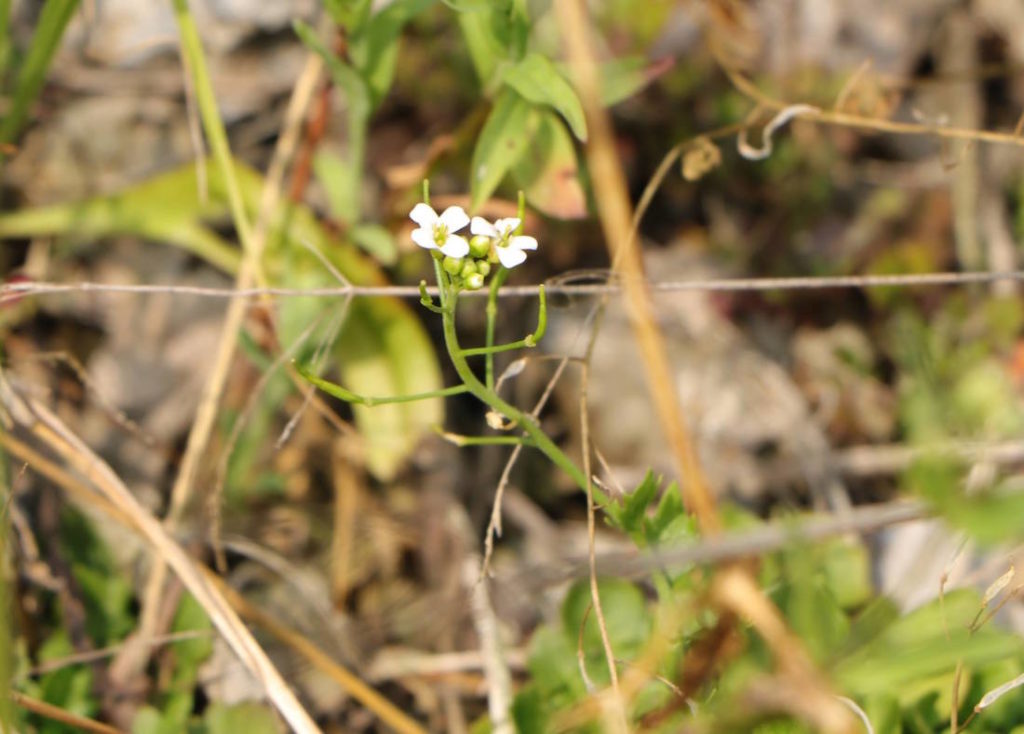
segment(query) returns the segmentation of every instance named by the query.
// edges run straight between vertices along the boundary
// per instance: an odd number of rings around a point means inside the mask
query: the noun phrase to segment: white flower
[[[469,217],[460,206],[449,206],[440,216],[428,205],[422,202],[415,205],[409,216],[419,227],[412,232],[411,237],[416,244],[426,249],[439,250],[446,255],[455,258],[465,257],[470,250],[466,238],[453,233],[463,228],[470,222]]]
[[[525,250],[536,250],[538,246],[537,240],[530,236],[511,234],[520,226],[520,219],[515,217],[498,219],[492,224],[480,217],[473,217],[471,224],[471,232],[475,235],[483,235],[495,239],[495,249],[500,262],[505,268],[512,268],[524,262],[527,256]]]

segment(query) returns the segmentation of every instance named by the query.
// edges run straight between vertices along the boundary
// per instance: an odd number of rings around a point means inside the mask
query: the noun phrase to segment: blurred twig
[[[57,706],[16,691],[10,691],[9,695],[14,703],[45,718],[73,727],[82,731],[93,732],[97,734],[126,734],[122,730],[106,724],[65,710]]]
[[[872,533],[892,525],[928,518],[931,512],[921,502],[895,502],[855,507],[841,515],[812,516],[805,520],[779,521],[740,531],[725,533],[683,546],[641,552],[609,553],[596,556],[597,570],[599,575],[627,578],[638,578],[666,568],[679,568],[693,565],[722,563],[741,558],[760,556],[780,549],[791,543],[812,542],[849,533]],[[588,559],[583,556],[560,560],[552,559],[551,564],[521,571],[524,584],[543,586],[586,577],[590,572]]]

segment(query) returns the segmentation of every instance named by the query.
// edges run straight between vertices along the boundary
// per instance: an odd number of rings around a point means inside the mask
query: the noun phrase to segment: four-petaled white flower
[[[512,234],[520,226],[520,219],[515,217],[498,219],[493,224],[480,217],[473,217],[471,224],[471,232],[475,235],[483,235],[494,239],[497,256],[502,265],[507,268],[512,268],[524,262],[527,256],[525,250],[536,250],[538,246],[537,240],[530,236]]]
[[[427,204],[423,202],[416,204],[409,216],[419,227],[412,232],[411,237],[416,244],[423,248],[440,250],[443,254],[455,258],[465,257],[469,251],[469,244],[465,238],[454,233],[468,225],[470,218],[460,206],[450,206],[439,215]]]

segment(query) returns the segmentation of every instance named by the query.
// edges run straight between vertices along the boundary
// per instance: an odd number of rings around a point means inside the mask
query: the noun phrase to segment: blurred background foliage
[[[1024,673],[1017,564],[1024,506],[1020,487],[1024,326],[1017,283],[657,294],[681,397],[732,534],[793,526],[794,541],[745,561],[828,682],[882,732],[1024,732],[1024,703],[1012,684]],[[693,144],[657,189],[639,229],[651,280],[1018,270],[1024,219],[1021,146],[884,133],[871,120],[1013,132],[1024,104],[1024,11],[999,3],[648,2],[593,2],[604,94],[634,201],[672,146],[723,126],[749,123],[753,146],[771,115],[724,72],[740,73],[767,97],[857,116],[863,124],[836,126],[796,119],[776,134],[767,160],[746,160],[733,134]],[[476,564],[507,451],[497,446],[455,451],[433,429],[480,433],[479,407],[462,397],[372,408],[309,399],[285,365],[293,357],[361,394],[426,392],[453,383],[436,324],[407,299],[273,296],[251,301],[197,483],[202,489],[176,534],[202,560],[223,544],[229,585],[371,684],[427,731],[500,731],[486,704],[493,692],[464,567]],[[247,218],[270,217],[260,267],[267,286],[294,289],[419,283],[430,262],[410,241],[407,214],[427,177],[435,200],[494,218],[511,215],[521,189],[541,248],[514,276],[522,284],[607,268],[582,151],[590,132],[562,56],[563,42],[550,3],[521,0],[254,2],[192,3]],[[198,150],[193,90],[169,4],[0,2],[1,272],[7,284],[100,282],[231,288],[245,256],[224,170]],[[147,552],[120,523],[65,495],[10,441],[26,439],[4,410],[4,612],[0,679],[22,705],[0,707],[2,721],[14,731],[71,732],[31,700],[138,733],[278,731],[281,724],[188,594],[172,586],[159,606],[159,636],[131,681],[116,676],[146,606]],[[16,389],[39,397],[120,474],[153,513],[163,514],[219,339],[223,302],[184,293],[0,296],[3,374]],[[609,573],[598,581],[606,629],[634,731],[804,732],[810,727],[760,636],[709,603],[709,567],[671,564],[640,576]],[[586,498],[529,451],[514,468],[488,590],[514,686],[510,712],[520,732],[604,730],[595,694],[610,683],[604,643],[586,579],[547,583],[546,572],[586,556]],[[660,551],[702,543],[678,493],[668,449],[655,427],[625,315],[614,299],[601,319],[586,391],[594,441],[602,456],[597,553]],[[385,731],[377,710],[272,635],[259,637],[326,731]],[[921,501],[934,518],[810,543],[794,530],[809,510],[843,515],[863,503]],[[290,98],[311,57],[324,62],[276,212],[262,212],[261,192]],[[593,299],[553,297],[547,355],[581,354]],[[580,377],[563,378],[538,419],[547,432],[578,454]],[[552,362],[537,359],[509,387],[510,400],[527,407],[543,393]],[[517,339],[534,318],[529,299],[503,298],[498,340]],[[483,302],[467,301],[459,315],[467,344],[483,339]]]

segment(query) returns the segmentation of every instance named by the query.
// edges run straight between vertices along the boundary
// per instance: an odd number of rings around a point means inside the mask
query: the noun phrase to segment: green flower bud
[[[491,264],[485,260],[481,260],[476,263],[476,269],[479,274],[484,277],[488,276],[491,271]]]
[[[469,241],[470,254],[476,258],[484,258],[489,254],[491,247],[491,239],[484,235],[474,235]]]
[[[474,273],[464,279],[464,285],[467,290],[479,290],[484,284],[484,276],[478,273]]]
[[[459,274],[463,267],[463,260],[459,258],[454,258],[449,256],[445,256],[442,265],[443,269],[450,275],[455,276]]]
[[[459,275],[464,279],[465,279],[478,272],[476,262],[473,260],[466,258],[463,262]]]

